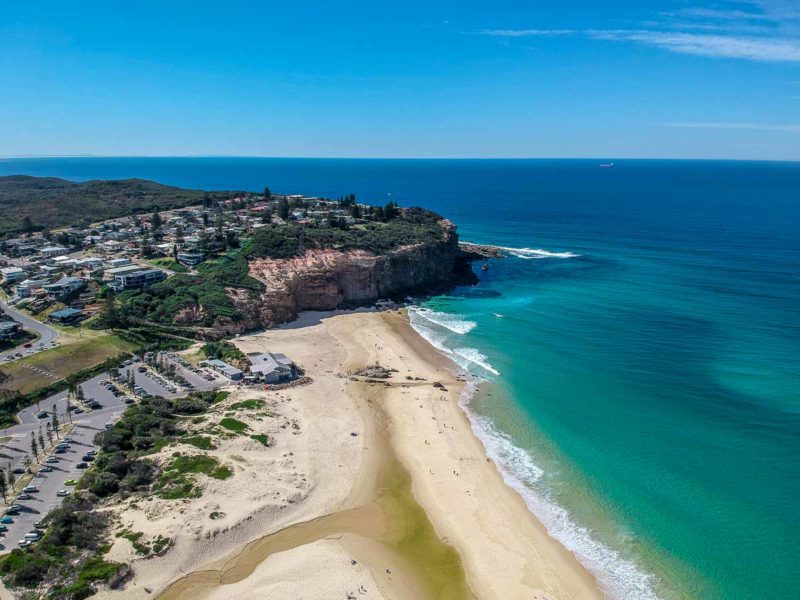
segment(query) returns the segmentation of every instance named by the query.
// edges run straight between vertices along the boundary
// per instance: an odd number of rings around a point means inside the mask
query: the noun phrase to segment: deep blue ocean
[[[510,257],[492,262],[478,286],[422,301],[410,314],[416,328],[482,382],[466,403],[478,433],[532,509],[555,536],[580,557],[613,598],[800,599],[800,167],[800,163],[685,161],[619,161],[610,169],[592,160],[347,160],[214,158],[55,158],[0,160],[0,174],[28,174],[80,180],[137,177],[194,188],[261,190],[331,196],[355,193],[361,202],[426,206],[457,222],[462,239],[508,247]]]

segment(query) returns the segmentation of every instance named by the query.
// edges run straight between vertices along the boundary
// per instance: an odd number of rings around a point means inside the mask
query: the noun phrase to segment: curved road
[[[50,342],[54,341],[61,335],[59,331],[37,320],[27,316],[13,309],[6,303],[0,300],[0,308],[17,321],[21,323],[24,328],[36,332],[40,338],[33,342],[34,348],[42,344],[47,347]],[[10,350],[0,352],[0,365],[4,363],[7,356],[12,356],[19,351],[19,346]]]

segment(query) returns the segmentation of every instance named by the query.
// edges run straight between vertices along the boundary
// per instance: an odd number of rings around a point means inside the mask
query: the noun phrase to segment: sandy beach
[[[263,398],[269,405],[269,416],[252,417],[251,426],[263,428],[276,441],[269,449],[239,437],[220,444],[212,454],[235,470],[230,480],[210,482],[201,498],[177,502],[154,499],[119,511],[120,526],[170,537],[174,544],[163,556],[136,560],[126,540],[115,541],[111,559],[132,561],[134,576],[123,591],[101,593],[101,597],[178,599],[191,598],[393,598],[567,599],[602,598],[595,581],[570,553],[551,538],[489,460],[458,403],[463,386],[448,361],[412,330],[403,311],[326,315],[306,314],[291,326],[239,338],[234,342],[244,351],[283,351],[303,367],[313,383],[281,391],[235,390],[226,402],[229,408],[243,398]],[[389,371],[386,380],[354,374],[375,363]],[[225,515],[213,521],[207,516],[213,512]]]

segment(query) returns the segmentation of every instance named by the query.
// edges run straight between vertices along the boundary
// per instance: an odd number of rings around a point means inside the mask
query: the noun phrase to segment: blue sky
[[[418,157],[635,157],[800,159],[800,0],[685,1],[679,0],[591,0],[343,2],[93,1],[0,1],[0,155],[205,155]]]

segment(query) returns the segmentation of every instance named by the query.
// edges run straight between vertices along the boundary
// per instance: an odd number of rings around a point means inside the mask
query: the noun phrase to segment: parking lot
[[[74,429],[67,435],[73,440],[65,452],[56,454],[53,448],[48,448],[47,455],[58,460],[48,464],[40,453],[40,457],[49,472],[42,472],[39,465],[34,463],[32,470],[37,472],[29,484],[37,487],[37,491],[20,499],[10,494],[6,506],[17,504],[22,507],[18,514],[10,515],[11,522],[3,524],[8,530],[0,533],[0,553],[15,548],[26,534],[34,530],[34,524],[60,503],[59,490],[72,490],[65,482],[79,479],[84,470],[79,466],[89,466],[90,461],[84,459],[86,453],[94,449],[94,436],[119,418],[127,406],[139,399],[121,383],[114,383],[106,372],[81,384],[86,403],[79,405],[73,399],[72,424]],[[0,436],[12,438],[0,450],[0,465],[14,469],[24,469],[24,457],[30,454],[30,435],[44,429],[51,420],[54,405],[60,421],[68,424],[66,396],[68,392],[62,392],[21,411],[18,415],[20,424],[0,431]],[[129,372],[133,372],[136,385],[151,395],[172,398],[186,395],[187,391],[149,368],[141,373],[142,363],[134,362],[120,368],[120,382],[125,381]],[[197,390],[207,390],[231,383],[224,378],[215,377],[210,381],[178,364],[177,371]],[[16,476],[19,482],[28,476],[21,473]]]

